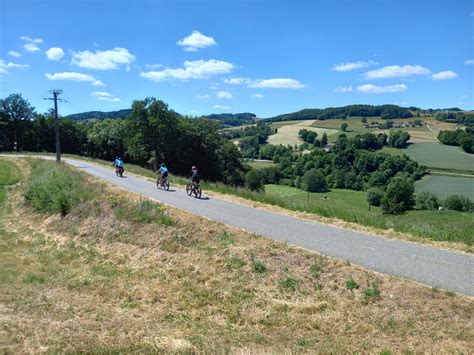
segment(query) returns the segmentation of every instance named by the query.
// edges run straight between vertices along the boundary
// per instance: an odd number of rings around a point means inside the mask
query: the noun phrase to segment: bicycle
[[[195,198],[199,198],[201,197],[202,191],[199,184],[197,184],[192,182],[188,182],[188,183],[186,186],[186,192],[188,196],[195,195]]]
[[[162,189],[166,191],[168,191],[170,187],[170,184],[167,178],[160,178],[160,176],[157,180],[157,187],[158,189]]]
[[[123,167],[116,167],[116,176],[118,176],[123,177],[124,169]]]

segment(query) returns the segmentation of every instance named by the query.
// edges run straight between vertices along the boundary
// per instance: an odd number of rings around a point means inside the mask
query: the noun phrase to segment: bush
[[[469,212],[470,211],[474,208],[474,206],[473,202],[466,197],[464,196],[457,195],[453,195],[448,197],[447,197],[445,201],[444,202],[444,207],[450,210],[459,211]]]
[[[264,273],[267,269],[264,263],[258,259],[253,255],[251,255],[251,261],[253,265],[254,271],[258,273]]]
[[[251,169],[253,170],[248,171],[246,175],[245,176],[245,186],[249,189],[253,191],[260,191],[264,189],[264,177],[263,175],[260,171],[256,169]]]
[[[318,171],[314,169],[311,169],[304,174],[302,181],[302,185],[304,189],[305,190],[309,192],[323,192],[328,191],[327,184],[324,176]]]
[[[378,188],[369,188],[367,192],[367,201],[369,205],[374,206],[380,206],[384,194],[383,190],[382,190]]]
[[[64,215],[70,212],[73,207],[91,197],[91,192],[85,187],[83,175],[72,171],[64,166],[55,163],[42,161],[32,163],[32,172],[24,196],[26,200],[35,210],[43,212],[58,212]]]
[[[392,178],[382,199],[381,203],[381,207],[384,213],[391,214],[398,214],[402,213],[407,210],[412,208],[415,202],[414,199],[414,183],[412,179],[406,175],[401,174]]]
[[[436,210],[440,207],[440,202],[436,195],[432,193],[428,192],[421,192],[416,198],[416,203],[421,209],[428,210]]]
[[[117,218],[119,219],[137,222],[149,223],[156,222],[160,224],[168,226],[174,224],[171,218],[163,212],[161,207],[158,203],[151,201],[147,200],[130,203],[128,200],[122,199],[114,207],[114,211]]]

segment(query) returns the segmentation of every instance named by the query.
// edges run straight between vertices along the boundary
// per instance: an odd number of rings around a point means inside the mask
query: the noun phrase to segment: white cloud
[[[393,85],[387,86],[378,86],[371,84],[365,84],[367,85],[358,86],[357,89],[359,92],[366,93],[392,93],[403,92],[407,90],[409,88],[404,84]]]
[[[66,80],[73,81],[90,82],[94,86],[102,86],[106,85],[101,82],[101,81],[96,79],[92,76],[91,75],[74,72],[63,72],[59,73],[56,73],[52,74],[46,73],[45,75],[48,80],[56,81],[59,80]]]
[[[31,52],[35,52],[40,51],[40,49],[36,44],[32,43],[28,43],[24,45],[24,47],[27,51]]]
[[[352,86],[345,86],[341,87],[337,87],[335,90],[334,88],[334,92],[338,93],[351,92],[352,92],[353,89]]]
[[[357,69],[379,64],[378,62],[374,61],[356,61],[358,62],[354,62],[342,63],[334,65],[330,70],[341,72],[351,71]]]
[[[13,57],[21,57],[21,54],[15,51],[9,51],[8,54],[9,55]]]
[[[218,91],[216,94],[217,98],[224,99],[231,99],[233,96],[231,92],[227,91]]]
[[[52,47],[46,51],[46,56],[47,56],[49,60],[58,61],[63,58],[64,54],[64,50],[58,47]]]
[[[25,64],[20,64],[9,62],[8,63],[5,61],[0,59],[0,74],[7,74],[9,73],[9,69],[23,69],[29,67],[29,65]]]
[[[201,99],[205,99],[210,98],[210,95],[206,94],[202,94],[204,95],[196,95],[196,98]]]
[[[92,92],[91,95],[92,96],[99,100],[103,101],[114,102],[119,102],[120,100],[119,98],[115,97],[109,93],[108,92],[104,92],[94,91],[96,92]]]
[[[73,52],[72,64],[82,68],[85,68],[97,70],[111,70],[118,69],[120,64],[131,64],[135,60],[135,56],[130,53],[127,49],[118,47],[111,50],[101,51],[98,50],[94,52],[88,51]]]
[[[432,79],[437,80],[444,80],[457,78],[459,76],[453,71],[441,71],[441,72],[433,74],[432,77]]]
[[[223,79],[223,82],[227,84],[238,85],[247,84],[251,84],[252,82],[253,81],[249,78],[243,77],[237,77],[233,78],[227,78]]]
[[[255,98],[259,99],[264,97],[264,95],[257,93],[254,94],[249,97],[254,98]]]
[[[474,59],[470,59],[468,60],[467,60],[463,63],[466,65],[474,65]]]
[[[177,45],[181,46],[186,51],[197,52],[201,48],[205,48],[210,46],[217,45],[216,41],[211,37],[205,35],[198,31],[193,31],[190,35],[178,41]]]
[[[158,69],[163,67],[163,65],[161,64],[147,64],[144,66],[148,69]]]
[[[184,61],[184,68],[166,68],[162,70],[145,72],[140,73],[140,76],[157,82],[167,79],[179,79],[183,80],[192,79],[206,79],[213,75],[224,74],[231,72],[235,66],[228,62],[212,59],[206,61],[202,60],[190,61]]]
[[[44,41],[40,38],[35,39],[25,36],[21,36],[20,39],[26,42],[27,42],[24,46],[24,47],[27,51],[32,52],[40,51],[40,49],[38,46],[38,44],[40,44]]]
[[[375,79],[389,78],[402,77],[407,77],[417,75],[426,75],[430,74],[430,69],[426,68],[419,65],[405,65],[403,66],[393,65],[391,66],[386,66],[379,69],[374,70],[364,73],[364,78],[368,80]]]
[[[231,106],[218,105],[214,105],[213,108],[217,109],[228,110],[232,108]]]
[[[288,78],[276,78],[272,79],[269,79],[257,80],[253,82],[249,85],[249,87],[254,88],[278,88],[297,89],[305,87],[305,85],[304,85],[297,80]]]

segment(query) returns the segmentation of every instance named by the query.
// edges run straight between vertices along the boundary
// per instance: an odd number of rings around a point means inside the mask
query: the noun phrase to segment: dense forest
[[[464,130],[459,129],[455,131],[442,131],[438,134],[438,138],[440,142],[446,145],[460,146],[466,153],[474,154],[474,128],[466,127],[466,129]]]
[[[264,121],[270,121],[274,122],[292,120],[300,120],[313,119],[317,120],[336,119],[344,119],[348,117],[381,117],[382,119],[409,118],[413,117],[412,113],[408,108],[404,108],[396,105],[382,105],[378,106],[366,105],[349,105],[342,107],[331,107],[323,109],[305,109],[297,112],[280,115],[270,118],[265,119]]]
[[[239,126],[243,125],[252,124],[256,122],[256,115],[252,113],[239,113],[235,114],[227,113],[221,114],[212,114],[200,117],[201,118],[216,120],[220,122],[225,126]]]
[[[129,116],[132,110],[129,109],[122,109],[124,110],[112,111],[108,112],[96,111],[92,111],[81,113],[72,114],[65,117],[74,120],[82,121],[95,120],[116,119],[125,118]]]
[[[472,112],[440,112],[435,115],[435,118],[440,121],[447,122],[455,123],[472,127],[474,127],[474,112],[470,111]]]

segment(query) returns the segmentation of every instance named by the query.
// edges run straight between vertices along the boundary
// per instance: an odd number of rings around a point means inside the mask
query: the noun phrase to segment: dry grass
[[[333,129],[317,128],[311,125],[315,122],[312,120],[304,121],[291,124],[284,125],[278,128],[278,132],[268,137],[268,143],[276,145],[282,144],[283,145],[300,145],[303,141],[299,138],[298,133],[301,129],[305,129],[316,132],[319,138],[325,133],[330,136],[339,132]]]
[[[64,217],[35,214],[21,201],[21,188],[11,191],[9,201],[14,212],[1,215],[4,228],[0,228],[0,349],[4,352],[152,352],[182,351],[256,353],[307,351],[327,353],[356,351],[375,353],[387,349],[393,352],[469,352],[473,347],[473,328],[474,299],[432,289],[403,280],[371,272],[349,264],[241,231],[171,208],[166,211],[175,222],[173,226],[116,220],[111,203],[120,196],[137,201],[138,196],[101,185],[105,191],[95,202],[87,203]],[[376,282],[381,292],[380,297],[366,297],[363,290]],[[361,287],[347,290],[346,283],[352,277]],[[266,266],[263,272],[255,266],[257,261]]]

